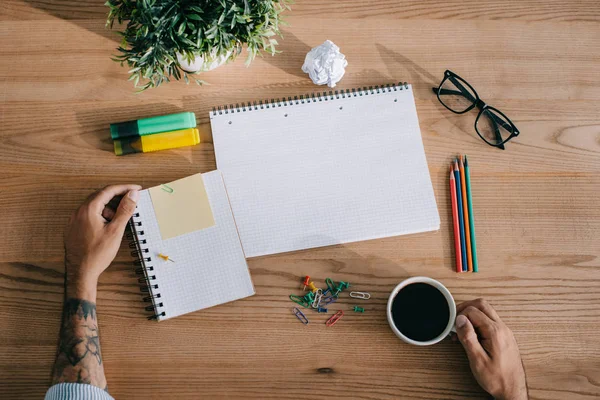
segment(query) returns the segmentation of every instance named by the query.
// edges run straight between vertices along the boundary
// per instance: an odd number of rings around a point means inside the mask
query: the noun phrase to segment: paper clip
[[[326,326],[329,327],[333,326],[339,319],[341,319],[344,314],[345,313],[341,310],[339,310],[331,317],[326,321]]]
[[[310,307],[309,306],[309,303],[303,298],[305,297],[301,297],[294,295],[290,295],[289,298],[294,302],[306,308]]]
[[[320,303],[323,295],[322,296],[322,291],[321,289],[317,289],[314,299],[311,306],[313,307],[311,308],[319,308]]]
[[[326,296],[322,297],[321,301],[321,305],[327,305],[336,301],[337,299],[338,298],[331,295],[330,296]]]
[[[335,290],[334,285],[335,287],[334,281],[330,278],[326,278],[326,280],[325,281],[328,288],[329,292],[333,294]]]
[[[292,310],[293,312],[296,316],[303,324],[307,325],[309,322],[306,316],[296,307],[295,306]]]
[[[359,299],[363,299],[367,300],[370,299],[371,295],[369,293],[363,292],[354,292],[354,291],[350,293],[350,297]]]
[[[162,190],[168,193],[173,193],[174,191],[171,187],[165,184],[162,184],[161,187]]]

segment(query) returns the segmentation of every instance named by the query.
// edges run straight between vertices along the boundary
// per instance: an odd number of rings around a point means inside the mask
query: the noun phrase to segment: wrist
[[[495,400],[528,400],[527,388],[518,388],[502,396],[494,397]]]
[[[97,290],[98,277],[89,274],[69,273],[69,269],[73,268],[67,268],[67,273],[65,277],[65,292],[66,298],[75,298],[89,301],[95,303]]]

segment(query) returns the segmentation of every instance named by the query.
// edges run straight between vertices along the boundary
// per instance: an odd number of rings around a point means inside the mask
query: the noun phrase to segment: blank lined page
[[[146,268],[153,267],[147,274],[157,278],[150,283],[159,287],[151,290],[153,295],[160,294],[160,299],[156,299],[155,303],[164,305],[157,308],[157,313],[165,312],[165,316],[158,319],[162,320],[253,295],[254,290],[221,175],[217,170],[202,175],[215,222],[214,226],[168,239],[162,240],[152,203],[148,190],[141,191],[137,210],[139,217],[133,219],[142,223],[138,230],[143,230],[144,234],[138,236],[138,240],[147,240],[139,246],[150,251],[143,256],[152,258],[150,262],[146,262]],[[165,254],[175,262],[161,259],[157,254]]]
[[[439,218],[424,151],[411,87],[397,86],[373,92],[368,91],[341,96],[282,103],[267,107],[236,109],[211,114],[212,132],[218,169],[222,172],[245,254],[249,257],[439,229]]]

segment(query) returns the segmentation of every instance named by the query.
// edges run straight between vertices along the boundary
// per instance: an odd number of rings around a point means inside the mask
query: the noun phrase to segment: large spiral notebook
[[[245,254],[251,257],[351,242],[435,230],[439,229],[440,221],[424,150],[411,86],[405,83],[395,85],[347,90],[217,108],[210,115],[217,166],[222,173]]]
[[[133,238],[131,245],[138,267],[135,271],[139,276],[142,292],[148,293],[143,300],[151,304],[145,309],[153,314],[150,319],[164,320],[184,314],[253,295],[254,290],[220,171],[213,171],[201,175],[200,184],[204,186],[214,223],[208,227],[176,235],[166,235],[165,224],[161,225],[157,197],[152,196],[152,189],[141,191],[136,211],[130,222]],[[191,208],[186,210],[180,210],[191,219],[195,209]],[[173,259],[162,259],[161,255],[169,257]]]

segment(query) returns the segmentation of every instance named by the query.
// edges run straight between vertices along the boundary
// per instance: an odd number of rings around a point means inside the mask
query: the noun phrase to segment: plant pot
[[[203,55],[198,55],[192,63],[188,62],[185,56],[179,53],[177,55],[177,59],[180,66],[183,70],[189,73],[193,73],[204,72],[210,71],[222,65],[228,61],[232,53],[230,50],[229,52],[223,55],[219,56],[215,56],[211,53],[211,57],[206,59]]]

